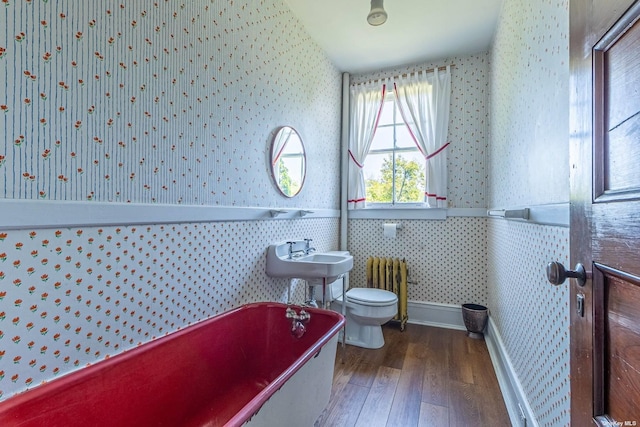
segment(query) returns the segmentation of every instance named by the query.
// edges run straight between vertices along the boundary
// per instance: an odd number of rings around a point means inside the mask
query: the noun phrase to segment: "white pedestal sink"
[[[308,254],[306,252],[307,243],[303,240],[296,240],[294,241],[285,241],[270,245],[267,253],[266,274],[271,277],[286,278],[295,278],[309,280],[320,279],[324,279],[324,283],[331,283],[341,275],[350,271],[353,267],[353,256],[340,252],[312,252]]]

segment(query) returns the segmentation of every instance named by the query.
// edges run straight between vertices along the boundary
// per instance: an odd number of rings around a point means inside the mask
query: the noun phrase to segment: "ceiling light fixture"
[[[384,9],[383,4],[383,0],[371,0],[371,9],[367,17],[368,23],[373,26],[377,26],[381,25],[385,23],[387,19],[387,13]]]

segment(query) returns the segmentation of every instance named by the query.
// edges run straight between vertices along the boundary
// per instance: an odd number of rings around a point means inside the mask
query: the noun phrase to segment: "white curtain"
[[[432,72],[422,72],[404,77],[399,76],[394,84],[394,90],[400,112],[416,144],[426,160],[425,201],[428,207],[447,207],[447,145],[450,102],[451,84],[450,66],[443,72],[439,72],[437,68]]]
[[[280,158],[293,132],[293,130],[289,128],[281,127],[277,133],[274,139],[272,149],[272,165],[276,165]]]
[[[363,169],[365,160],[370,148],[377,126],[384,103],[384,97],[387,86],[385,82],[378,81],[350,86],[350,124],[349,147],[348,190],[348,209],[355,209],[365,208],[366,203],[366,190]]]

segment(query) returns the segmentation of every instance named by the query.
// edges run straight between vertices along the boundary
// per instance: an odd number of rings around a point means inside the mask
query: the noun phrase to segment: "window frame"
[[[385,95],[383,109],[388,108],[390,102],[393,109],[393,123],[389,124],[377,125],[376,130],[383,128],[393,128],[393,145],[391,148],[379,149],[372,149],[368,152],[367,157],[372,154],[392,154],[392,174],[393,178],[392,187],[392,202],[372,202],[368,200],[364,209],[421,209],[427,207],[426,200],[423,187],[422,192],[423,201],[414,202],[396,202],[396,184],[395,180],[396,166],[396,155],[403,152],[412,153],[420,153],[419,149],[414,143],[412,147],[397,147],[397,130],[399,126],[408,127],[398,110],[396,97],[394,91],[388,91]],[[426,159],[423,158],[423,169],[426,174]],[[368,188],[365,183],[365,190]]]

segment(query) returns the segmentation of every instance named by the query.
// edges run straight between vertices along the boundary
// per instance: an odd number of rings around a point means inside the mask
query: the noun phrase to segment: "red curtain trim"
[[[275,157],[273,161],[273,166],[275,166],[283,152],[285,147],[286,147],[288,140],[282,147],[279,151]]]
[[[361,164],[355,159],[355,158],[351,150],[348,150],[349,155],[352,161],[361,169],[365,166]]]
[[[404,110],[402,107],[402,103],[398,102],[397,105],[402,117],[409,132],[416,146],[425,158],[427,160],[428,160],[437,155],[445,149],[451,142],[448,142],[435,152],[428,155],[424,153],[419,143],[418,142],[416,137],[408,123],[407,119],[406,119]],[[394,93],[397,101],[399,99],[397,85],[398,84],[394,83]]]
[[[427,160],[428,160],[442,152],[442,151],[450,145],[450,142],[448,142],[445,144],[439,149],[435,152],[425,157],[426,159]]]
[[[436,194],[432,194],[425,192],[425,196],[430,197],[435,197],[437,201],[438,200],[447,200],[447,198],[443,196],[437,196]]]
[[[366,198],[362,198],[358,199],[355,199],[346,201],[349,203],[355,203],[362,202],[366,201]]]

